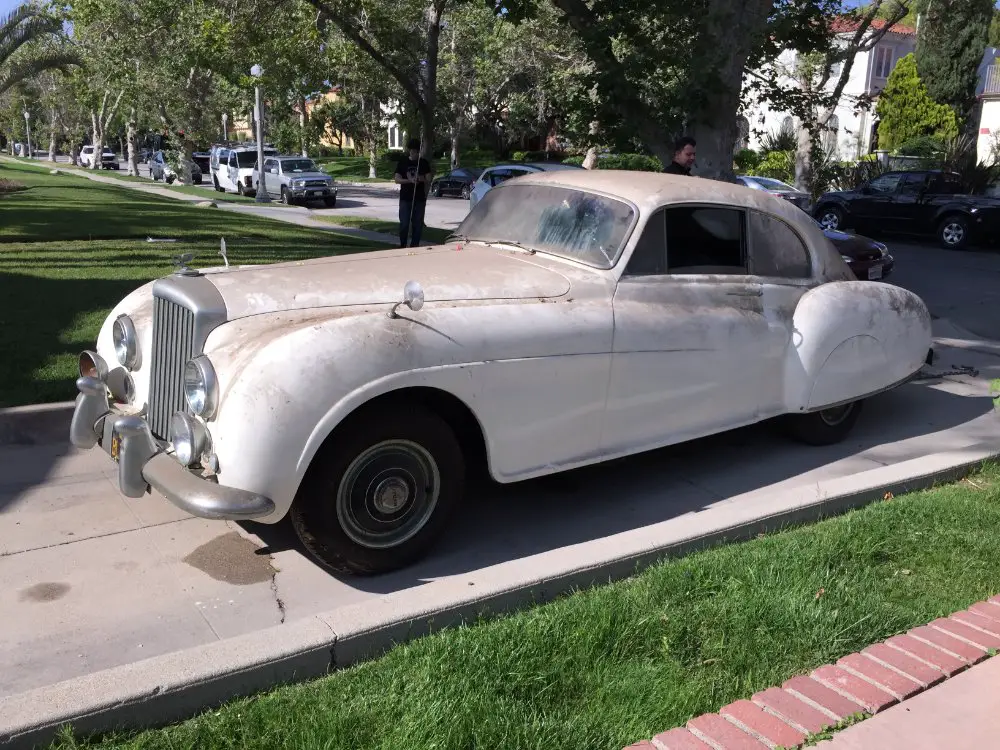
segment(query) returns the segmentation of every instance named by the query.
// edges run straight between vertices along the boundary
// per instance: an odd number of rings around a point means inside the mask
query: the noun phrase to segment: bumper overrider
[[[109,403],[107,385],[98,377],[82,376],[75,382],[79,391],[70,428],[70,438],[73,445],[84,450],[99,445],[118,465],[118,487],[127,497],[138,498],[154,488],[172,503],[193,516],[219,520],[247,520],[272,514],[275,506],[272,500],[259,494],[221,485],[186,468],[167,452],[168,445],[156,439],[145,419],[140,416],[119,411]]]

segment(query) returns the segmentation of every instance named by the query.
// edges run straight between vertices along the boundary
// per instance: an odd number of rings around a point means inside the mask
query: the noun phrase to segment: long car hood
[[[427,303],[468,300],[548,298],[567,294],[571,284],[563,274],[536,265],[530,256],[477,246],[456,244],[438,246],[379,251],[272,265],[210,270],[206,274],[223,296],[230,320],[264,313],[340,306],[390,304],[401,301],[405,283],[412,279],[422,284]]]

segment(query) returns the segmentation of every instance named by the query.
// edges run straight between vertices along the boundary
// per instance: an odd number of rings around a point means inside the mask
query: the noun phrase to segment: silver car
[[[273,156],[264,158],[265,180],[265,188],[269,196],[280,198],[283,204],[305,203],[311,200],[322,200],[327,208],[336,206],[337,189],[331,176],[321,171],[312,159],[296,156]],[[256,166],[253,171],[252,179],[255,190],[259,188],[259,175]]]
[[[736,179],[743,185],[752,189],[764,191],[788,201],[808,213],[811,209],[812,200],[809,194],[799,190],[793,186],[773,178],[761,176],[739,175]]]

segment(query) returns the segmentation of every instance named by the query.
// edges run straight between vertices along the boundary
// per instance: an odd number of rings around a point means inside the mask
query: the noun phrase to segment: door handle
[[[729,296],[754,297],[761,297],[763,293],[759,288],[758,290],[731,292],[726,293]]]

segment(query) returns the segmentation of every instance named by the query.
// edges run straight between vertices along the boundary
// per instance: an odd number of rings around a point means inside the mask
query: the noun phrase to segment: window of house
[[[787,116],[783,119],[781,127],[781,131],[790,133],[794,132],[794,124],[792,116]]]
[[[750,125],[748,119],[744,116],[739,116],[737,119],[737,136],[735,146],[735,150],[738,151],[749,148]]]
[[[749,217],[749,223],[751,243],[751,267],[753,274],[761,276],[796,279],[809,278],[811,270],[810,256],[807,249],[798,234],[784,222],[774,217],[753,210]]]
[[[887,46],[879,46],[876,50],[874,76],[880,78],[887,78],[891,72],[894,60],[894,48]]]
[[[694,206],[666,209],[667,268],[669,274],[747,274],[744,212],[738,209]]]

